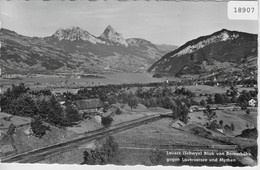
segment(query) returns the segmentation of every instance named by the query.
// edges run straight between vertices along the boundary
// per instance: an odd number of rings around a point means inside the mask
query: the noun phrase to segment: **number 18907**
[[[234,7],[234,13],[254,13],[255,9],[254,7]]]

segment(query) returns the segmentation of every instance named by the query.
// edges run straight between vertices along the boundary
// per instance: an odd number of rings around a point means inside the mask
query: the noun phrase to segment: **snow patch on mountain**
[[[240,37],[238,36],[240,35],[236,34],[229,35],[227,31],[224,31],[219,34],[211,37],[193,45],[190,45],[180,51],[171,57],[176,57],[187,54],[191,53],[204,47],[212,43],[217,43],[217,42],[230,40]]]

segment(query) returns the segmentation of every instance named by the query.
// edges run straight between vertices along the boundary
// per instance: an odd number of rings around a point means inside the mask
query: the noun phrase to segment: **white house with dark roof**
[[[257,106],[257,99],[253,98],[249,100],[248,103],[249,106],[253,107]]]

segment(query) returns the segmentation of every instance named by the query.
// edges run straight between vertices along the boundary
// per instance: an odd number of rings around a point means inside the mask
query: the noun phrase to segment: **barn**
[[[80,114],[83,114],[83,116],[88,115],[94,115],[100,113],[102,108],[103,108],[102,102],[98,99],[89,99],[85,100],[75,100],[74,103],[79,111]]]

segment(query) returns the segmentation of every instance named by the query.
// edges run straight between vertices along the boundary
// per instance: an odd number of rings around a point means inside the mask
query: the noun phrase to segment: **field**
[[[114,135],[115,140],[118,142],[121,149],[119,155],[121,161],[120,164],[128,164],[132,165],[141,164],[147,165],[151,164],[149,157],[150,153],[153,149],[162,147],[167,150],[167,148],[170,150],[174,148],[177,149],[181,148],[198,147],[209,147],[212,145],[217,145],[218,143],[208,139],[204,138],[182,131],[175,129],[171,127],[172,119],[166,118],[131,129],[125,131],[118,134]],[[142,149],[140,148],[152,148],[150,149]],[[134,149],[139,148],[141,149]]]
[[[133,120],[136,120],[140,118],[157,114],[166,113],[170,111],[171,110],[160,108],[147,108],[143,105],[142,104],[138,104],[138,106],[132,109],[127,105],[125,104],[119,105],[121,104],[114,104],[107,112],[102,115],[105,116],[111,116],[113,119],[112,126],[125,122]],[[86,119],[82,120],[79,124],[69,127],[66,128],[66,130],[79,134],[99,129],[103,127],[103,125],[94,118],[90,118],[92,119]],[[118,115],[112,113],[114,112],[116,108],[121,108],[119,109],[123,112],[122,113]]]
[[[207,93],[208,94],[221,93],[225,93],[227,89],[230,89],[226,87],[211,86],[203,85],[198,85],[196,86],[185,86],[183,87],[191,91],[197,95],[195,96],[199,96],[200,94],[204,94],[203,95]]]
[[[48,146],[70,140],[74,139],[78,136],[76,134],[53,126],[50,126],[50,130],[47,130],[45,135],[41,138],[40,139],[34,136],[32,133],[30,124],[31,120],[30,118],[21,117],[17,116],[13,116],[2,112],[0,112],[0,130],[1,134],[0,143],[0,148],[1,150],[0,155],[6,155],[16,153],[20,153]],[[10,131],[10,125],[13,124],[16,130]]]
[[[218,123],[221,119],[223,121],[223,125],[227,125],[226,124],[230,126],[232,122],[234,124],[235,130],[231,133],[234,135],[238,135],[242,133],[242,131],[248,128],[256,126],[256,122],[255,122],[257,114],[256,112],[251,112],[250,116],[246,114],[245,111],[240,110],[240,111],[219,110],[218,110],[216,112],[215,110],[217,117],[216,119]],[[193,112],[189,114],[190,120],[189,124],[190,123],[200,123],[198,124],[204,125],[206,122],[205,117],[202,111],[198,112]]]
[[[201,137],[195,136],[197,135],[192,135],[188,133],[174,129],[169,125],[173,122],[171,118],[165,118],[160,120],[128,130],[117,135],[115,135],[116,140],[122,145],[128,146],[131,145],[149,145],[153,146],[158,147],[162,145],[179,145],[200,146],[211,146],[209,145],[216,143],[206,139],[201,141]]]

